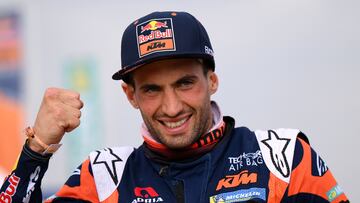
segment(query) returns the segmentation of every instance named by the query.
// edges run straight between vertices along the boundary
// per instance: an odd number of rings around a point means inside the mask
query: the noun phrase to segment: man
[[[133,203],[146,202],[220,202],[348,202],[323,160],[312,150],[306,137],[299,130],[285,129],[252,132],[245,127],[234,128],[235,121],[230,117],[223,117],[217,104],[209,98],[217,91],[218,84],[212,48],[208,35],[201,23],[188,13],[180,12],[155,12],[141,18],[129,25],[122,38],[122,69],[113,75],[113,79],[124,81],[122,88],[132,106],[140,110],[144,123],[141,128],[144,144],[136,149],[129,147],[108,148],[92,152],[89,156],[73,173],[62,188],[46,202],[129,202]],[[40,184],[52,153],[56,151],[65,132],[70,132],[80,124],[81,109],[83,104],[78,93],[67,90],[50,88],[46,92],[33,128],[26,128],[28,139],[23,149],[16,168],[2,186],[1,202],[41,202],[41,193]]]

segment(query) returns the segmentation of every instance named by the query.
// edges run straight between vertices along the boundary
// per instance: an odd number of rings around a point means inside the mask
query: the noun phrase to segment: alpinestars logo
[[[285,152],[290,141],[290,139],[286,138],[280,138],[275,131],[269,129],[268,134],[268,138],[264,140],[260,141],[263,143],[270,149],[271,158],[274,165],[277,170],[285,177],[289,177],[290,175],[290,169],[289,164],[286,157]],[[277,146],[278,147],[273,147],[273,146]]]
[[[28,186],[26,192],[27,192],[25,197],[23,199],[23,203],[29,203],[30,201],[31,195],[35,189],[35,184],[36,184],[38,180],[40,175],[41,167],[39,166],[38,165],[34,172],[30,175],[30,178]]]
[[[94,161],[93,160],[93,165],[100,164],[104,164],[115,185],[117,185],[117,184],[119,180],[116,169],[116,162],[121,162],[123,161],[119,156],[115,154],[111,148],[105,148],[103,152],[102,153],[99,151],[95,151],[98,153]]]
[[[142,187],[137,187],[134,189],[134,193],[136,197],[137,198],[133,200],[132,203],[149,203],[164,202],[164,201],[155,190],[151,187],[147,187],[141,188]]]

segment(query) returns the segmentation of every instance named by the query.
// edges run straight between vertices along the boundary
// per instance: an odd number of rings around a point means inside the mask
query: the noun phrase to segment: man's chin
[[[189,140],[193,140],[189,138],[188,139],[184,138],[187,136],[185,135],[176,135],[179,136],[186,136],[181,139],[185,139],[185,141],[183,140],[176,140],[176,136],[175,138],[172,134],[171,136],[169,136],[168,141],[169,139],[173,139],[173,140],[169,142],[167,141],[163,141],[162,144],[163,144],[170,149],[174,150],[178,150],[187,149],[193,144],[193,141],[189,142]],[[179,138],[178,136],[177,138]]]

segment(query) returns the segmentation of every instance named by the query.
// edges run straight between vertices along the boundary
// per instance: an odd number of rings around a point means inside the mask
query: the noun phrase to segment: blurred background
[[[224,115],[232,115],[236,120],[236,126],[246,126],[253,130],[285,127],[301,129],[309,137],[311,144],[327,163],[337,180],[352,202],[360,202],[360,195],[356,191],[360,184],[356,174],[360,171],[359,155],[360,109],[360,0],[301,0],[282,0],[186,1],[163,1],[159,0],[122,2],[118,0],[99,1],[71,0],[54,1],[48,0],[23,1],[19,0],[0,0],[0,179],[11,170],[24,142],[23,128],[33,124],[44,92],[47,87],[61,87],[79,91],[85,104],[81,126],[63,139],[64,146],[53,156],[42,186],[46,197],[56,191],[90,151],[107,146],[120,146],[124,145],[139,146],[142,142],[139,128],[142,120],[140,114],[130,107],[120,87],[120,82],[111,80],[111,75],[120,68],[120,42],[122,33],[128,24],[153,11],[162,10],[188,11],[197,17],[206,28],[212,41],[216,59],[216,70],[220,79],[220,89],[213,99],[219,103]]]

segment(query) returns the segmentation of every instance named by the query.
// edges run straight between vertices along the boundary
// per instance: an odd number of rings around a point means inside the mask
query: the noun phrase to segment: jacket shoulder
[[[126,164],[128,158],[135,149],[127,146],[128,147],[121,147],[105,148],[100,150],[96,150],[90,153],[89,157],[95,183],[97,192],[99,196],[99,200],[103,201],[112,195],[112,194],[117,188],[119,184]]]
[[[283,128],[279,129],[275,129],[263,131],[264,130],[259,130],[255,131],[255,134],[266,165],[269,170],[277,177],[285,182],[289,183],[291,174],[295,148],[296,140],[298,138],[302,139],[308,142],[306,137],[300,130],[296,129],[286,129]]]

